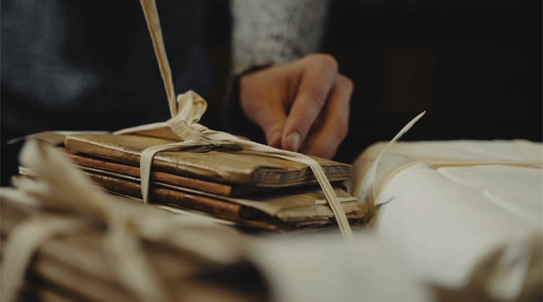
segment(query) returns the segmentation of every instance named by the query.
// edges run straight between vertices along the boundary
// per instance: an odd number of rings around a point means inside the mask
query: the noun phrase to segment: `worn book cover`
[[[190,148],[179,151],[166,151],[159,153],[154,157],[153,170],[177,175],[223,183],[232,184],[248,185],[260,187],[277,187],[292,186],[317,182],[311,170],[307,165],[278,158],[266,153],[235,148],[228,146],[219,146],[211,149],[206,146],[204,150],[200,147]],[[141,151],[152,146],[167,144],[175,142],[168,139],[136,135],[92,134],[75,134],[66,136],[65,143],[65,148],[86,154],[139,167]],[[321,166],[330,181],[337,181],[349,178],[352,171],[351,165],[324,159],[313,157]]]

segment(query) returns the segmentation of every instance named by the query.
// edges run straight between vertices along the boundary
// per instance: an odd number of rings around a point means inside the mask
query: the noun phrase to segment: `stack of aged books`
[[[177,151],[165,151],[156,155],[153,162],[150,189],[150,203],[174,211],[187,211],[213,217],[223,222],[249,227],[277,231],[285,231],[309,227],[324,227],[336,224],[334,215],[310,168],[303,164],[278,158],[265,153],[245,150],[232,144],[217,147],[199,146]],[[92,134],[73,134],[65,137],[65,150],[74,162],[99,185],[112,193],[142,200],[139,165],[141,152],[148,147],[174,142],[166,138],[136,135]],[[335,192],[351,224],[357,224],[366,217],[363,208],[358,205],[356,198],[348,194],[340,182],[350,177],[353,168],[349,165],[315,157],[334,187]],[[21,174],[32,174],[22,167]]]

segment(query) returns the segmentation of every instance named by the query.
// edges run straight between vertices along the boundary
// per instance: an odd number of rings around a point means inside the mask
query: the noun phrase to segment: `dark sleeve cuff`
[[[240,78],[245,75],[250,73],[264,69],[272,65],[270,64],[264,65],[253,66],[234,76],[230,79],[227,91],[223,104],[223,109],[221,113],[222,123],[225,129],[230,133],[236,135],[240,135],[259,143],[266,143],[265,135],[261,128],[256,124],[249,120],[241,107],[240,100]]]

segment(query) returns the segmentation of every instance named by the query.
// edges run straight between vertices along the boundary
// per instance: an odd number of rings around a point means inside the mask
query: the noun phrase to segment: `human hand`
[[[338,64],[332,56],[325,54],[313,54],[292,62],[274,66],[242,76],[240,80],[240,98],[241,106],[248,118],[257,124],[264,130],[268,145],[275,147],[325,158],[332,158],[335,154],[340,143],[346,137],[348,130],[350,99],[353,89],[352,80],[338,73]]]

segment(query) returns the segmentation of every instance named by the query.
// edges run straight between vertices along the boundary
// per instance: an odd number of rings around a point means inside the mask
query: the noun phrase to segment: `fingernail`
[[[301,138],[299,133],[294,132],[287,137],[287,142],[291,149],[291,150],[296,152],[299,150],[300,146],[300,142]]]

